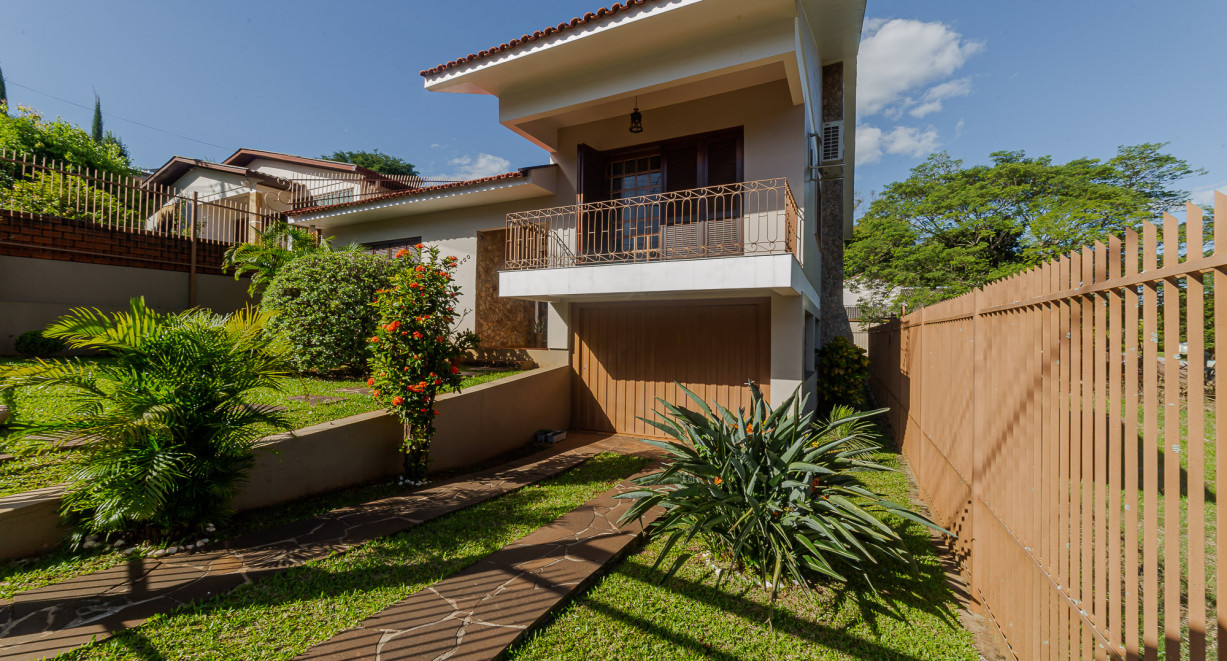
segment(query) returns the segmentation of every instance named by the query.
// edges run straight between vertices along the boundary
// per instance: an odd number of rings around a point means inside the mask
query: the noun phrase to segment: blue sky
[[[417,71],[595,9],[600,0],[340,2],[51,2],[7,2],[0,26],[0,64],[9,83],[9,100],[88,126],[94,89],[101,95],[107,128],[123,137],[139,166],[155,167],[174,154],[219,160],[241,145],[313,156],[341,149],[377,149],[409,159],[428,175],[443,178],[480,176],[546,161],[545,153],[498,125],[496,100],[479,96],[425,93]],[[1185,184],[1203,201],[1214,187],[1227,191],[1227,44],[1221,29],[1227,22],[1227,3],[1213,0],[1148,3],[1052,0],[1005,2],[869,0],[861,69],[857,189],[864,195],[902,177],[931,151],[944,149],[969,162],[984,162],[991,151],[1016,148],[1062,161],[1083,156],[1110,158],[1118,145],[1170,141],[1169,151],[1210,172]],[[123,121],[135,120],[168,133]]]

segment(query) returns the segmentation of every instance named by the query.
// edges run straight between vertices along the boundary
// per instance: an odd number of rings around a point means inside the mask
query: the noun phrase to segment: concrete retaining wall
[[[289,434],[268,437],[257,451],[255,466],[232,503],[237,512],[264,507],[397,475],[402,467],[399,447],[404,433],[397,419],[377,411],[314,425]],[[561,365],[534,370],[442,396],[438,403],[437,431],[432,443],[431,469],[444,470],[477,463],[524,445],[539,428],[566,429],[570,418],[571,367]],[[0,559],[17,558],[48,550],[58,545],[62,532],[57,514],[63,487],[53,487],[0,498]]]
[[[107,312],[126,310],[132,297],[144,296],[150,307],[161,312],[176,312],[189,308],[189,274],[178,271],[0,255],[0,355],[13,354],[15,341],[23,332],[43,328],[75,307],[97,308]],[[196,278],[196,305],[224,313],[238,310],[251,301],[246,292],[249,282],[245,279],[237,281],[231,276],[198,274]]]

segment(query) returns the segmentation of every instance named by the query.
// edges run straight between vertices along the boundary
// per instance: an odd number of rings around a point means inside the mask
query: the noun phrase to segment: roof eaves
[[[297,216],[318,213],[324,211],[334,211],[345,208],[362,206],[398,198],[409,198],[448,190],[479,186],[484,184],[513,179],[529,177],[528,171],[533,168],[524,169],[483,178],[422,187],[372,197],[365,199],[288,211],[286,215]]]
[[[576,17],[567,22],[545,28],[490,48],[420,71],[420,76],[427,77],[520,47],[527,44],[585,25],[597,20],[653,2],[658,0],[628,0],[624,3],[616,3],[609,7],[599,9],[595,12],[586,12],[583,17]]]

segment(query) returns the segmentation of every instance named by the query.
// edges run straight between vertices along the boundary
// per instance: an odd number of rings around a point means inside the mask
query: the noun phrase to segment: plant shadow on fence
[[[1227,306],[1227,243],[1204,236],[1202,210],[1189,204],[1185,223],[1166,213],[1161,224],[1154,223],[966,294],[917,311],[870,330],[871,385],[880,404],[892,406],[891,423],[902,449],[916,469],[918,485],[939,522],[960,528],[959,560],[972,588],[1019,658],[1188,658],[1198,661],[1218,655],[1217,643],[1227,629],[1227,612],[1218,604],[1227,582],[1217,566],[1227,524],[1217,507],[1218,482],[1227,478],[1227,457],[1218,453],[1227,403],[1213,396],[1227,381],[1212,365],[1216,346],[1227,346],[1227,321],[1217,317]],[[1227,196],[1216,192],[1213,236],[1227,236]]]

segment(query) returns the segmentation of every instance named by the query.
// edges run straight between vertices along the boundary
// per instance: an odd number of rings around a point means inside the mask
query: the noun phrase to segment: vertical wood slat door
[[[717,402],[733,411],[750,405],[750,392],[745,382],[752,379],[769,396],[770,334],[769,299],[748,299],[732,301],[684,301],[584,304],[573,310],[574,347],[573,364],[577,373],[573,420],[577,428],[658,437],[663,434],[637,417],[655,418],[651,412],[659,406],[656,397],[693,409],[697,408],[674,382],[680,382],[710,404]]]

